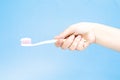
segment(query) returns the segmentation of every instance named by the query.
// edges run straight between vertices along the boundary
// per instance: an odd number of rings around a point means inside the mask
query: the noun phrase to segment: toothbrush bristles
[[[31,38],[22,38],[21,41],[21,46],[28,46],[32,44],[31,42]]]

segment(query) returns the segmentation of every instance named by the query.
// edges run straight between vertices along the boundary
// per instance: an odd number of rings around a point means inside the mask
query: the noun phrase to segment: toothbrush
[[[50,40],[43,41],[36,43],[33,44],[31,38],[22,38],[21,41],[21,46],[37,46],[45,44],[55,43],[57,40],[54,39]]]
[[[21,46],[27,46],[25,47],[33,46],[37,46],[46,44],[55,43],[57,40],[54,39],[50,40],[43,41],[36,43],[33,44],[31,38],[22,38],[21,41]],[[83,37],[84,42],[86,42],[86,41]],[[62,40],[65,41],[67,39]]]

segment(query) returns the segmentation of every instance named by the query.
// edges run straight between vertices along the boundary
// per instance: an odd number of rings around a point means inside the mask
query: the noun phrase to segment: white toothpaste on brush
[[[21,41],[21,46],[37,46],[45,44],[55,43],[57,40],[54,39],[50,40],[43,41],[36,43],[33,44],[31,38],[22,38]]]

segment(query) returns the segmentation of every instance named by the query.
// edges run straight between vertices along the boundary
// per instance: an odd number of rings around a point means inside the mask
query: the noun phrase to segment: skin
[[[57,42],[55,44],[57,47],[61,47],[63,49],[78,50],[83,50],[87,48],[90,44],[94,43],[99,44],[112,49],[118,51],[120,51],[120,29],[115,28],[105,25],[96,23],[86,22],[79,22],[81,23],[74,24],[69,27],[64,31],[62,33],[55,37],[56,40],[57,38]]]

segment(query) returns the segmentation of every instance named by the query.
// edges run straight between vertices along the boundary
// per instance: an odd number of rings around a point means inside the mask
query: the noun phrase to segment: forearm
[[[94,30],[96,39],[95,41],[96,43],[104,46],[115,50],[120,51],[120,29],[114,28],[109,26],[98,24],[94,24],[95,28],[94,26]]]

